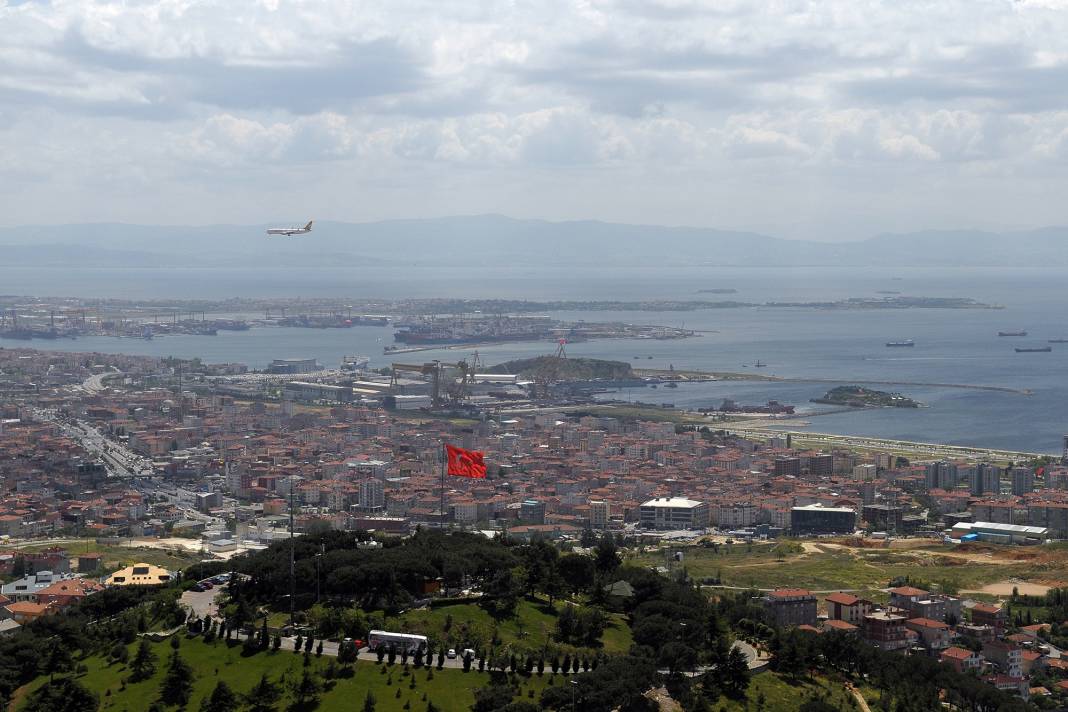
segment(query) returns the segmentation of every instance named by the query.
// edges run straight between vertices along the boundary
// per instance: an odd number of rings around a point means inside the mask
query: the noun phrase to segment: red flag
[[[483,453],[479,451],[471,451],[450,445],[445,444],[448,462],[447,467],[447,475],[481,479],[486,477],[486,467],[483,460]]]

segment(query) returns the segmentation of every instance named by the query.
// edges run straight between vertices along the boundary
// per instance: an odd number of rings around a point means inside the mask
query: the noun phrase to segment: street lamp
[[[575,712],[576,706],[576,691],[578,687],[579,683],[575,680],[571,680],[570,683],[572,687],[572,703],[571,708],[572,712]]]

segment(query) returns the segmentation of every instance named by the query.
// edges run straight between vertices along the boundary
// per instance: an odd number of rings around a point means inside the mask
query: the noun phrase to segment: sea
[[[963,297],[1006,307],[1000,310],[958,309],[831,310],[812,308],[759,307],[669,312],[553,312],[560,319],[675,325],[699,331],[699,337],[679,340],[601,340],[566,345],[567,355],[623,360],[640,367],[747,372],[793,378],[836,379],[862,384],[871,381],[984,385],[1029,390],[1032,394],[922,386],[871,386],[904,394],[925,404],[921,409],[876,409],[806,417],[827,407],[809,403],[833,386],[825,384],[726,381],[684,385],[676,389],[628,388],[610,397],[691,408],[716,406],[728,398],[744,404],[760,404],[772,399],[795,406],[811,431],[1060,454],[1068,423],[1068,344],[1052,344],[1052,353],[1015,353],[1014,346],[1047,346],[1047,339],[1068,338],[1068,295],[1061,270],[1045,268],[907,268],[651,266],[639,269],[601,271],[564,266],[548,271],[522,267],[442,269],[422,266],[365,269],[357,264],[332,269],[246,270],[226,268],[122,269],[17,268],[0,266],[0,293],[41,296],[213,299],[233,297],[444,298],[491,298],[539,300],[675,300],[812,302],[883,296]],[[472,350],[445,349],[390,356],[382,349],[393,342],[391,328],[377,327],[321,330],[265,327],[210,336],[169,336],[148,340],[99,337],[32,344],[34,348],[203,358],[207,362],[242,362],[259,369],[275,358],[314,357],[325,366],[336,366],[344,355],[368,355],[376,368],[397,361],[472,359]],[[555,343],[521,343],[479,347],[479,358],[488,364],[553,352]],[[913,348],[887,348],[886,341],[914,339]],[[998,337],[1005,330],[1028,330],[1028,337]],[[27,342],[0,339],[0,347],[27,347]],[[701,294],[706,289],[734,289],[734,294]]]

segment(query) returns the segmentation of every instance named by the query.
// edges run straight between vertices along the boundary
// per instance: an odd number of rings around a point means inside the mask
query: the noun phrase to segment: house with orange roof
[[[16,623],[24,625],[46,615],[54,613],[55,609],[49,605],[28,601],[21,601],[9,604],[5,608]]]
[[[983,659],[978,653],[964,648],[956,647],[950,647],[940,652],[939,658],[942,663],[950,665],[959,673],[974,672],[978,672],[982,665]]]
[[[829,619],[843,621],[856,626],[861,624],[865,616],[873,610],[874,605],[871,601],[843,592],[829,594],[825,599]]]
[[[65,608],[82,600],[86,597],[105,589],[104,585],[95,580],[83,578],[73,578],[57,581],[46,587],[35,592],[33,597],[36,602],[61,608]]]

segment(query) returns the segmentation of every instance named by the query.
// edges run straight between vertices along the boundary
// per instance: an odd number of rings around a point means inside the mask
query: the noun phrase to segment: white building
[[[640,525],[644,528],[667,530],[706,529],[709,524],[709,505],[704,502],[678,497],[661,497],[643,503],[640,507]]]

